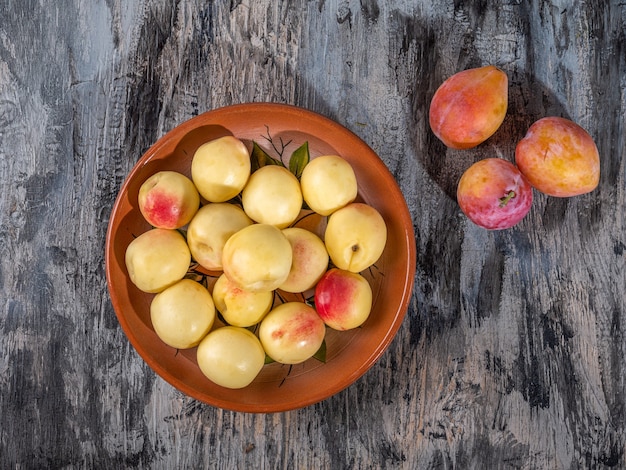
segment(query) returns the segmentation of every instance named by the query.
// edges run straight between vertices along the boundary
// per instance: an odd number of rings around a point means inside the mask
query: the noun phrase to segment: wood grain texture
[[[599,2],[535,1],[316,0],[274,1],[113,0],[37,2],[29,0],[0,0],[0,383],[0,468],[487,468],[626,468],[626,281],[625,226],[626,4],[617,0]],[[390,349],[368,373],[344,392],[308,408],[280,414],[252,415],[215,409],[182,395],[153,373],[132,349],[117,321],[107,293],[104,271],[104,241],[109,214],[122,181],[143,152],[164,133],[192,116],[217,107],[251,100],[292,103],[329,116],[355,132],[378,153],[395,176],[412,211],[418,252],[414,294],[408,316]],[[587,129],[599,146],[602,176],[597,191],[566,200],[536,194],[531,214],[514,229],[488,233],[464,219],[453,196],[458,176],[475,160],[493,155],[513,159],[514,145],[534,120],[547,114],[569,117]],[[510,78],[509,113],[497,135],[472,152],[448,150],[429,132],[427,115],[430,98],[441,81],[458,70],[490,63],[500,66]]]

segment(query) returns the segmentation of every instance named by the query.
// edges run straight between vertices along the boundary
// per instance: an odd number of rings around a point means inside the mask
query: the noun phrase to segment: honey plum
[[[212,295],[215,306],[229,325],[241,327],[248,327],[257,324],[270,310],[272,306],[274,295],[272,291],[251,292],[242,289],[237,285],[228,279],[226,275],[222,273],[218,278],[213,288]]]
[[[591,136],[579,125],[567,119],[556,117],[545,117],[535,122],[528,130],[526,136],[516,145],[515,158],[518,167],[534,188],[548,195],[558,197],[568,197],[587,193],[596,188],[599,182],[600,172],[599,152]]]
[[[371,266],[379,259],[383,252],[387,241],[387,228],[383,217],[375,208],[364,203],[351,203],[330,214],[324,234],[325,244],[331,260],[336,267],[354,272],[360,272]]]
[[[259,223],[270,224],[283,229],[295,221],[301,210],[303,201],[302,193],[299,181],[287,168],[275,165],[267,165],[252,173],[248,182],[241,193],[241,198],[244,211],[251,219]]]
[[[466,149],[474,147],[482,143],[495,133],[502,123],[506,114],[508,103],[508,77],[504,72],[492,65],[470,69],[459,72],[446,79],[435,93],[430,104],[429,117],[430,126],[434,134],[448,147],[458,149]]]
[[[326,216],[355,200],[358,190],[357,179],[351,164],[340,156],[334,155],[325,155],[316,158],[306,165],[302,173],[301,182],[303,197],[309,207],[317,213]]]
[[[457,199],[461,209],[466,216],[478,226],[491,230],[497,230],[509,228],[520,222],[529,211],[532,203],[532,187],[519,170],[510,162],[500,158],[489,158],[478,161],[468,168],[460,179],[457,190]]]
[[[200,208],[189,224],[187,232],[187,242],[193,258],[204,268],[217,271],[222,270],[222,259],[223,249],[227,240],[236,232],[253,223],[240,207],[234,204],[226,203],[208,203]]]

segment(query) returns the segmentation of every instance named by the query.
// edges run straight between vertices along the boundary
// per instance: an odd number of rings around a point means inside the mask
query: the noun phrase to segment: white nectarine
[[[358,327],[366,321],[370,314],[372,306],[372,291],[369,282],[360,274],[336,268],[332,268],[325,273],[316,286],[315,293],[315,308],[326,325],[336,330],[344,331]]]
[[[151,176],[141,185],[138,195],[138,204],[140,211],[148,223],[157,228],[178,229],[189,223],[192,218],[198,210],[200,203],[199,193],[191,180],[183,174],[172,171],[160,171]]]
[[[176,230],[155,228],[143,233],[131,242],[125,251],[125,262],[131,282],[142,291],[150,293],[158,293],[183,278],[188,271],[191,260],[190,250],[183,236]]]
[[[245,185],[250,175],[251,165],[249,151],[243,142],[233,136],[224,136],[201,145],[193,155],[191,169],[191,177],[200,194],[209,202],[226,202],[239,194]]]
[[[190,279],[183,279],[172,285],[155,296],[150,305],[150,315],[153,327],[158,337],[169,346],[180,349],[186,349],[196,346],[204,338],[211,328],[215,319],[215,308],[210,292],[200,283]]]
[[[311,209],[320,215],[329,215],[336,210],[355,200],[358,191],[356,175],[350,163],[342,157],[335,155],[325,155],[312,159],[304,168],[300,181],[304,200]]]
[[[295,227],[290,227],[282,230],[283,234],[288,238],[292,248],[292,264],[288,278],[278,288],[286,292],[295,293],[304,292],[312,288],[328,268],[329,260],[329,256],[323,241],[317,235],[310,231],[303,228]]]
[[[274,294],[272,291],[251,292],[246,290],[241,289],[238,285],[229,280],[225,274],[221,274],[218,278],[213,287],[212,296],[217,309],[228,324],[233,326],[246,327],[252,326],[260,322],[263,318],[270,310],[273,304]]]
[[[189,224],[187,232],[187,240],[193,259],[206,269],[217,271],[222,270],[222,254],[225,243],[232,235],[253,222],[238,205],[227,203],[208,203],[200,208]]]
[[[360,272],[371,266],[379,259],[383,252],[386,244],[387,232],[385,221],[379,212],[373,207],[363,203],[352,203],[330,214],[324,236],[325,244],[331,260],[336,267],[354,272]]]
[[[280,363],[287,364],[298,364],[312,357],[320,348],[325,337],[325,327],[324,323],[313,307],[301,302],[287,302],[276,307],[268,313],[261,323],[259,329],[259,338],[264,349],[269,357]]]
[[[225,326],[212,331],[201,341],[197,349],[197,360],[199,368],[206,377],[216,384],[226,388],[238,389],[248,386],[257,376],[265,364],[265,352],[258,338],[251,332],[243,328],[231,326]]]
[[[275,165],[269,165],[260,168],[253,173],[243,190],[241,195],[243,208],[247,215],[253,220],[259,223],[270,224],[282,229],[294,222],[302,208],[303,199],[299,181],[290,171],[283,167]]]
[[[292,263],[292,250],[289,241],[281,231],[273,225],[263,224],[252,224],[235,233],[229,238],[224,247],[222,261],[224,272],[229,279],[243,289],[255,292],[275,290],[288,278]]]

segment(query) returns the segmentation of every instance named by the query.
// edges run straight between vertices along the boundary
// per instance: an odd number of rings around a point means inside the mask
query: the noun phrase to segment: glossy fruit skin
[[[367,280],[360,274],[336,268],[329,269],[316,285],[315,294],[315,304],[317,312],[326,325],[336,330],[343,331],[355,328],[362,325],[370,315],[372,307],[372,290]]]
[[[331,260],[336,267],[354,272],[360,272],[371,266],[379,259],[383,252],[387,241],[387,228],[383,217],[374,207],[360,202],[353,202],[334,212],[329,216],[324,235],[324,241]]]
[[[201,371],[211,381],[226,388],[235,389],[244,388],[254,380],[265,364],[265,352],[258,338],[251,332],[243,328],[232,326],[226,326],[215,329],[205,336],[198,346],[197,351],[197,361]]]
[[[229,238],[224,247],[222,259],[224,274],[233,282],[243,289],[255,292],[276,290],[287,278],[291,268],[293,255],[291,245],[281,230],[272,225],[266,224],[252,224],[238,231]]]
[[[274,293],[270,291],[258,292],[251,292],[242,289],[228,279],[223,273],[218,278],[213,287],[212,293],[214,302],[217,309],[222,315],[224,319],[229,325],[243,327],[253,326],[262,320],[265,315],[270,311],[273,303]]]
[[[140,211],[146,220],[154,227],[168,229],[178,229],[188,224],[199,208],[200,202],[199,194],[193,182],[183,174],[172,171],[160,171],[151,176],[141,185],[138,195],[138,203]]]
[[[131,282],[138,288],[144,292],[151,293],[158,293],[182,279],[187,272],[191,259],[191,253],[183,236],[176,230],[154,228],[143,233],[133,240],[128,246],[125,253],[125,262]]]
[[[467,149],[477,146],[493,135],[500,126],[505,118],[508,105],[508,77],[503,71],[492,65],[469,69],[456,73],[444,81],[435,93],[431,101],[429,112],[429,121],[432,131],[446,146],[456,149]]]
[[[226,242],[232,235],[253,222],[238,205],[227,203],[207,203],[201,207],[189,223],[187,234],[187,240],[193,259],[206,269],[217,271],[222,270],[222,253]]]
[[[248,216],[256,222],[273,225],[279,228],[285,228],[295,221],[301,210],[303,199],[299,180],[286,168],[275,165],[267,165],[253,172],[241,194],[243,209]]]
[[[314,308],[302,302],[286,302],[276,307],[267,314],[260,324],[259,337],[262,345],[268,356],[277,362],[285,364],[299,364],[312,357],[320,348],[325,336],[325,327],[324,323],[317,313]]]
[[[291,227],[281,230],[289,241],[292,247],[292,265],[288,278],[279,287],[282,291],[293,293],[299,293],[304,292],[314,287],[317,282],[328,268],[329,262],[329,256],[324,243],[316,234],[303,228],[295,227]]]
[[[326,216],[356,199],[358,188],[356,176],[350,163],[338,155],[324,155],[313,159],[305,167],[301,176],[301,184],[303,197],[308,206],[318,214]]]
[[[515,154],[515,159],[518,167],[533,187],[545,194],[556,197],[569,197],[584,194],[592,191],[599,185],[600,171],[600,162],[598,150],[591,136],[579,125],[567,119],[559,117],[545,117],[535,122],[528,130],[524,138],[517,143]]]
[[[225,202],[237,196],[247,182],[251,171],[250,155],[245,144],[233,136],[224,136],[201,145],[194,154],[191,166],[191,174],[192,180],[201,196],[210,202]]]
[[[151,321],[155,331],[161,340],[173,348],[184,349],[194,347],[204,338],[211,328],[215,319],[215,307],[210,293],[202,284],[190,279],[182,279],[155,296],[151,303],[150,310]]]
[[[474,224],[489,230],[498,230],[510,228],[522,220],[530,210],[533,198],[532,187],[519,170],[509,161],[499,158],[488,158],[479,161],[470,166],[461,177],[457,189],[457,200],[462,211]]]

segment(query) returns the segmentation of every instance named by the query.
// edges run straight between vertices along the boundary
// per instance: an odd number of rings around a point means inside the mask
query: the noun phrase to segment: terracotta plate
[[[346,388],[360,377],[377,361],[393,339],[405,316],[413,285],[415,270],[415,243],[412,222],[405,200],[393,177],[379,157],[357,136],[342,126],[318,114],[288,105],[258,103],[236,105],[209,111],[182,124],[165,135],[142,156],[123,184],[111,214],[106,241],[106,275],[112,303],[123,330],[134,347],[155,372],[185,394],[217,407],[244,412],[277,412],[303,407],[321,401]],[[151,325],[149,307],[153,295],[142,293],[129,281],[124,259],[126,247],[137,236],[150,228],[141,215],[137,206],[137,196],[140,185],[155,172],[167,169],[190,175],[191,160],[195,150],[203,143],[231,133],[251,147],[254,141],[272,156],[287,162],[291,153],[303,143],[308,142],[311,158],[324,154],[337,154],[348,160],[354,168],[359,186],[358,199],[376,207],[384,218],[388,228],[388,241],[381,259],[364,273],[373,287],[374,301],[372,313],[363,327],[347,332],[337,332],[329,329],[326,338],[326,362],[313,358],[299,365],[268,364],[250,386],[237,390],[226,389],[212,383],[200,372],[195,357],[195,349],[177,350],[165,345],[156,335]]]

